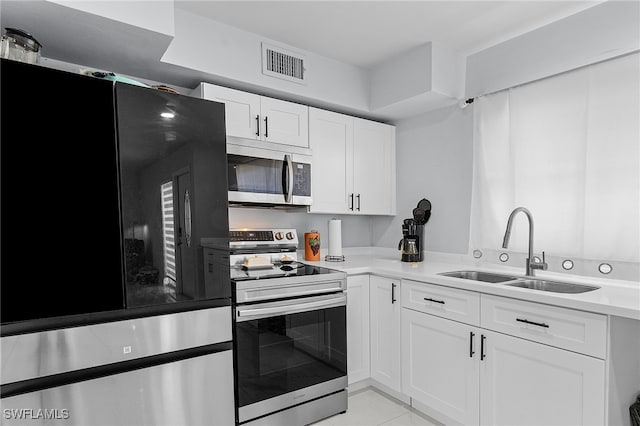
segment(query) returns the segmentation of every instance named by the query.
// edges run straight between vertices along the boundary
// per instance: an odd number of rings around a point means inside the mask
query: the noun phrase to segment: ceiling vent
[[[305,64],[305,56],[295,52],[289,51],[280,47],[262,43],[262,74],[302,84],[306,84],[305,77],[306,70],[304,66]]]

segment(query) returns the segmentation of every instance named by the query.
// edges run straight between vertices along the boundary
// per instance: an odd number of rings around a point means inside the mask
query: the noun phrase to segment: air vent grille
[[[305,77],[305,56],[289,52],[283,49],[263,44],[263,74],[299,83],[304,83]]]

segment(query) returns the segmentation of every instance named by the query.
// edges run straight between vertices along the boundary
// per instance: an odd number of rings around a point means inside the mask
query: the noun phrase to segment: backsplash
[[[586,259],[572,258],[565,256],[557,256],[546,253],[546,260],[549,272],[564,274],[568,276],[579,276],[632,281],[640,283],[640,263],[636,262],[608,261]],[[500,265],[521,268],[524,275],[527,253],[502,249],[498,250],[494,249],[482,249],[480,258],[475,259],[475,263],[479,266]],[[607,274],[599,273],[599,265],[603,263],[611,265],[611,271]],[[562,265],[567,259],[574,263],[570,270],[564,269]],[[541,253],[535,253],[536,256],[541,256]],[[502,254],[504,261],[500,259]],[[505,252],[508,256],[504,256]]]
[[[372,218],[368,216],[309,214],[304,209],[296,210],[281,210],[265,208],[231,207],[229,211],[229,228],[296,228],[301,242],[305,233],[314,230],[319,232],[322,250],[328,248],[328,222],[334,217],[342,221],[342,247],[368,247],[372,245]]]

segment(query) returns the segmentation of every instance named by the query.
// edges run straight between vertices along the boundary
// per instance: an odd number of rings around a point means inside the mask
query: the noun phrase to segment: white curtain
[[[527,207],[532,213],[535,225],[535,249],[551,255],[605,261],[640,262],[640,54],[636,53],[479,98],[474,104],[474,165],[470,249],[500,250],[508,216],[518,206]],[[508,249],[520,252],[527,252],[528,229],[524,215],[518,215]]]

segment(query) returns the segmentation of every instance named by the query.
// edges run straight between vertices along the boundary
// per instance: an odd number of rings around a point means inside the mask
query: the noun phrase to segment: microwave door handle
[[[293,183],[293,163],[290,155],[285,153],[283,168],[283,180],[282,184],[285,201],[287,203],[292,203]]]
[[[285,155],[283,163],[282,172],[282,179],[281,183],[282,187],[282,193],[284,197],[285,202],[288,202],[288,166],[287,155]]]
[[[248,307],[239,307],[236,311],[236,322],[248,321],[263,318],[280,316],[309,311],[314,310],[325,309],[335,307],[346,306],[346,295],[342,294],[339,296],[323,300],[289,304],[288,305],[260,308],[255,305]]]
[[[289,156],[288,168],[289,170],[289,178],[288,197],[290,201],[291,202],[292,202],[294,177],[293,162],[291,158],[291,156]]]

